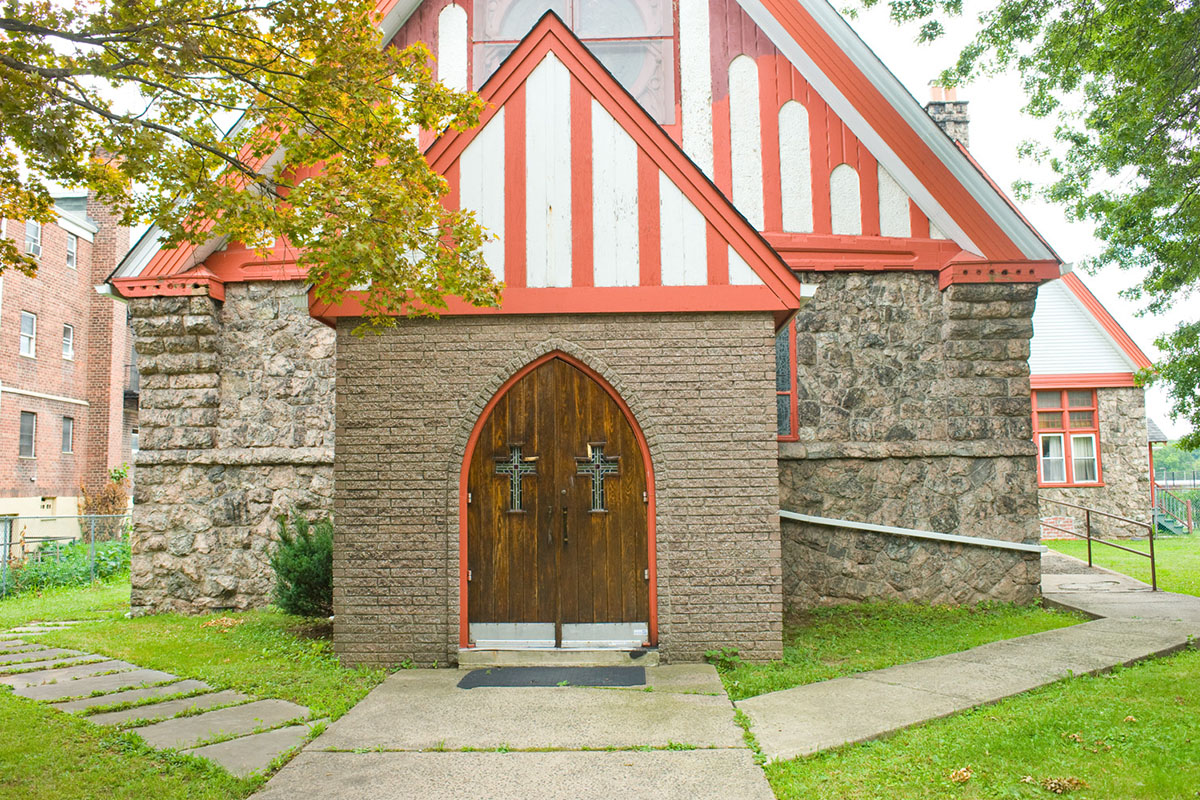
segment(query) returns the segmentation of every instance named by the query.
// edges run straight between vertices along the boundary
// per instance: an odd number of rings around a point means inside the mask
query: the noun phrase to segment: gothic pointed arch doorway
[[[645,440],[621,398],[601,377],[564,354],[554,353],[535,361],[514,375],[483,411],[469,443],[464,467],[465,521],[462,646],[508,648],[635,648],[654,642],[652,501],[653,485]]]

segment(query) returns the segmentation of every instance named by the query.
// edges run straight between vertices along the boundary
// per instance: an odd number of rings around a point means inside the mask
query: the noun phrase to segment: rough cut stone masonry
[[[1079,512],[1051,501],[1062,500],[1143,522],[1150,523],[1150,486],[1144,389],[1136,387],[1098,388],[1097,394],[1100,435],[1100,466],[1103,485],[1087,487],[1042,488],[1038,489],[1040,516],[1057,526],[1083,532],[1084,520]],[[1107,537],[1145,536],[1145,530],[1096,516],[1093,520],[1093,531]]]
[[[786,509],[813,515],[1021,542],[1037,542],[1037,502],[1028,360],[1036,286],[1021,284],[956,285],[941,293],[933,275],[897,273],[823,273],[806,275],[803,280],[821,284],[815,299],[796,317],[800,442],[780,444],[781,505]],[[885,598],[939,602],[974,602],[987,599],[1027,602],[1036,596],[1039,573],[1038,557],[1005,550],[939,543],[788,522],[783,529],[784,597],[789,607]]]
[[[354,320],[343,320],[338,328],[335,580],[335,648],[347,663],[395,664],[409,657],[422,666],[455,660],[459,646],[459,476],[468,437],[486,403],[510,375],[542,354],[560,349],[598,371],[624,398],[649,442],[657,492],[658,617],[662,658],[675,661],[700,660],[708,649],[730,644],[754,659],[778,658],[781,653],[781,606],[777,452],[774,412],[774,327],[769,314],[674,314],[654,315],[531,317],[466,317],[405,321],[380,336],[353,337]]]
[[[140,434],[133,537],[132,606],[137,613],[174,611],[192,613],[222,608],[244,609],[268,603],[272,584],[268,549],[277,538],[277,516],[291,509],[313,513],[329,512],[332,501],[334,332],[309,317],[305,287],[299,283],[230,284],[223,305],[205,297],[144,298],[130,302],[142,377]]]

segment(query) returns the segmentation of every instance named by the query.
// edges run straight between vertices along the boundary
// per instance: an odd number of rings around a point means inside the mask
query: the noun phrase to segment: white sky
[[[958,99],[970,101],[970,148],[974,157],[1009,194],[1015,181],[1022,179],[1045,183],[1054,175],[1049,168],[1019,159],[1017,150],[1023,140],[1032,139],[1049,146],[1053,139],[1053,121],[1035,119],[1020,112],[1026,101],[1017,75],[1011,73],[973,83],[958,90]],[[976,27],[975,18],[986,5],[968,0],[964,17],[949,21],[945,37],[931,45],[916,45],[916,25],[899,28],[888,19],[886,6],[859,12],[859,17],[848,21],[922,105],[930,99],[929,85],[944,69],[952,65],[962,45],[968,42]],[[1137,273],[1111,268],[1093,277],[1077,269],[1076,273],[1151,359],[1159,357],[1153,340],[1173,327],[1186,316],[1178,308],[1163,317],[1135,316],[1140,304],[1120,298],[1118,292],[1136,282]],[[1068,222],[1061,207],[1037,201],[1020,202],[1020,209],[1065,261],[1076,262],[1098,253],[1102,247],[1093,234],[1093,225]],[[1191,429],[1186,421],[1172,421],[1165,392],[1157,386],[1147,391],[1147,413],[1174,439]]]

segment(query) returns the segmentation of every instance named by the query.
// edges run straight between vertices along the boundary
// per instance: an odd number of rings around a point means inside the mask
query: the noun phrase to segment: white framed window
[[[137,428],[131,430],[131,452],[136,453],[139,451],[139,432]]]
[[[66,265],[68,268],[77,269],[78,249],[78,238],[76,234],[68,233],[66,251]]]
[[[25,226],[25,248],[27,253],[36,259],[40,257],[42,250],[42,225],[38,222],[34,220],[27,220]]]
[[[70,417],[62,417],[62,452],[68,454],[73,453],[73,435],[74,419]]]
[[[74,360],[74,329],[72,325],[64,324],[63,329],[62,354],[63,358],[67,360]]]
[[[20,416],[19,439],[19,458],[35,458],[36,424],[37,415],[32,412],[21,411]]]
[[[1041,434],[1040,439],[1040,459],[1041,475],[1043,483],[1066,483],[1066,465],[1064,451],[1064,442],[1062,434]]]
[[[31,358],[36,357],[37,316],[29,312],[22,311],[20,318],[19,355]]]
[[[1079,483],[1094,483],[1098,481],[1098,466],[1096,450],[1096,438],[1094,434],[1076,434],[1071,436],[1071,451],[1074,482]]]

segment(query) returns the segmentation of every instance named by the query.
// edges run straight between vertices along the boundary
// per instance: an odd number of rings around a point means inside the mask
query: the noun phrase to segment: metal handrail
[[[1155,502],[1155,509],[1168,515],[1186,528],[1189,535],[1193,532],[1193,526],[1192,505],[1191,501],[1180,497],[1161,484],[1156,484],[1154,496]]]
[[[1154,547],[1154,538],[1155,524],[1146,523],[1084,506],[1060,500],[1045,499],[1044,502],[1057,504],[1084,511],[1085,535],[1042,521],[1041,526],[1087,540],[1087,559],[1089,567],[1094,566],[1093,559],[1092,543],[1096,542],[1113,548],[1149,558],[1150,562],[1152,591],[1157,591],[1156,561]],[[1091,516],[1094,514],[1127,523],[1146,530],[1148,535],[1149,553],[1145,552],[1096,537],[1092,535]]]

